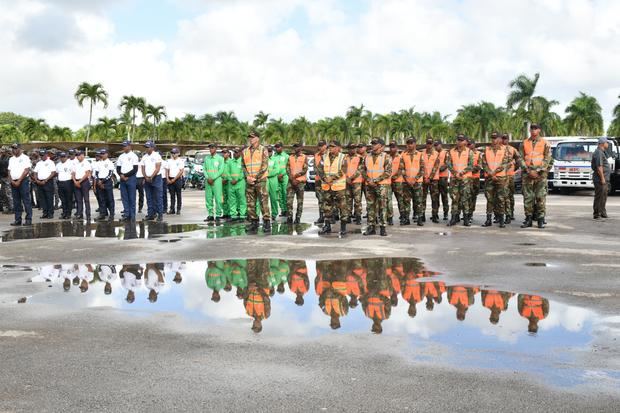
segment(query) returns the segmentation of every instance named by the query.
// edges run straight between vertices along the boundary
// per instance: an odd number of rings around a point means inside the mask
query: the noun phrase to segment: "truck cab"
[[[592,155],[598,145],[598,137],[577,137],[577,138],[565,140],[558,143],[553,154],[554,159],[553,176],[553,187],[567,193],[576,189],[593,189],[594,185],[592,179],[593,172],[591,168],[591,163]],[[609,138],[609,146],[606,152],[611,167],[610,194],[620,188],[620,155],[618,143],[617,139]]]

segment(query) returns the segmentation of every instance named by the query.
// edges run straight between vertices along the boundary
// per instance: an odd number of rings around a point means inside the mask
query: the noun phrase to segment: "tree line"
[[[88,107],[88,124],[77,131],[61,126],[49,126],[45,120],[30,118],[11,113],[0,113],[0,141],[4,143],[16,141],[118,141],[122,140],[143,141],[150,139],[169,142],[218,142],[224,144],[241,144],[251,130],[258,130],[268,141],[278,140],[288,144],[295,142],[313,144],[322,139],[338,139],[345,143],[369,141],[373,137],[381,137],[388,141],[394,140],[403,143],[407,136],[430,137],[452,143],[457,133],[463,133],[477,140],[486,141],[493,130],[511,134],[516,140],[522,138],[526,132],[528,123],[540,123],[544,136],[562,136],[566,135],[595,136],[604,134],[602,108],[595,97],[580,92],[565,109],[564,119],[552,109],[560,102],[535,94],[540,76],[537,72],[534,76],[520,75],[508,83],[509,91],[504,107],[487,101],[461,106],[450,121],[451,116],[437,112],[419,112],[413,107],[390,113],[373,113],[364,105],[350,106],[344,115],[312,121],[302,116],[287,122],[262,111],[258,112],[250,122],[241,120],[230,110],[200,116],[188,114],[181,118],[169,119],[164,106],[151,104],[143,97],[129,95],[123,96],[118,106],[122,114],[118,117],[102,117],[93,122],[92,113],[95,106],[109,106],[108,93],[101,84],[80,83],[74,96],[79,107]],[[620,102],[613,110],[613,120],[607,132],[608,136],[620,136]]]

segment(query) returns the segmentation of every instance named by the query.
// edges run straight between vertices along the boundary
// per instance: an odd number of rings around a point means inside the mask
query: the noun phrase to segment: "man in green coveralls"
[[[287,199],[288,175],[286,170],[288,162],[289,156],[283,149],[283,144],[279,142],[275,144],[275,152],[274,156],[278,172],[277,176],[278,194],[278,202],[282,217],[287,216]]]
[[[246,187],[243,170],[242,160],[241,156],[242,152],[240,148],[236,147],[234,150],[233,158],[229,159],[226,165],[226,173],[228,180],[228,207],[232,222],[233,221],[245,220],[247,215],[247,206],[245,193]]]
[[[223,205],[223,194],[222,177],[225,165],[223,157],[217,154],[217,149],[216,145],[212,143],[209,147],[210,154],[206,156],[203,165],[205,180],[205,198],[208,215],[206,222],[210,222],[221,218],[223,214],[222,203]]]
[[[220,296],[219,291],[223,289],[227,285],[226,270],[224,267],[224,261],[208,261],[208,266],[205,273],[205,278],[208,288],[213,289],[211,300],[217,303],[220,301]]]

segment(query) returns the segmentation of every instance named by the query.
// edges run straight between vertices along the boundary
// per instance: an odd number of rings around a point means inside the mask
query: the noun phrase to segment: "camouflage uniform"
[[[451,156],[451,150],[446,156],[446,163],[452,175],[450,182],[450,194],[452,205],[452,215],[458,215],[461,211],[461,207],[464,214],[469,215],[471,202],[472,193],[471,178],[458,179]],[[473,167],[473,152],[467,148],[462,150],[466,150],[469,151],[468,165],[464,170],[464,172],[470,172]]]
[[[535,208],[538,219],[544,219],[546,211],[546,203],[547,187],[548,183],[547,178],[549,165],[552,160],[550,146],[545,140],[542,156],[543,158],[542,165],[538,166],[528,166],[526,161],[525,154],[524,143],[522,143],[519,150],[520,154],[520,160],[522,171],[522,189],[524,200],[524,208],[526,216],[533,216]],[[528,174],[528,170],[539,171],[539,176],[535,178],[531,178]],[[543,138],[539,137],[535,140],[533,140],[534,144]],[[530,137],[525,140],[532,140]]]
[[[314,155],[315,180],[315,195],[317,199],[320,213],[324,212],[323,211],[324,199],[323,191],[321,185],[320,178],[316,172],[317,167],[320,162],[322,156],[318,153]]]
[[[416,150],[412,153],[407,151],[402,154],[400,166],[401,175],[405,177],[404,190],[404,198],[403,202],[404,206],[404,211],[403,213],[405,217],[409,217],[411,212],[411,206],[413,201],[413,208],[415,215],[419,216],[424,213],[425,203],[426,198],[423,195],[423,183],[417,182],[410,183],[411,180],[416,181],[424,177],[425,171],[425,163],[424,156],[421,156],[420,161],[420,169],[418,173],[415,177],[408,177],[406,173],[405,162],[405,156],[414,156],[420,152]]]
[[[510,171],[516,169],[520,164],[519,156],[519,152],[515,148],[508,144],[504,145],[507,151],[511,151],[509,153],[510,162],[509,169],[509,173],[507,177],[507,198],[505,211],[507,216],[514,217],[515,193],[515,181],[514,174],[510,175]]]
[[[471,185],[472,189],[471,191],[470,208],[470,213],[474,214],[476,207],[477,197],[480,191],[480,171],[482,170],[481,159],[481,152],[474,150],[473,153],[474,164],[472,170],[472,172],[477,175],[472,177]]]
[[[492,179],[490,174],[508,170],[511,160],[511,155],[508,149],[506,147],[503,159],[497,170],[491,170],[487,156],[487,150],[493,151],[493,147],[489,147],[481,156],[481,164],[486,175],[485,184],[485,196],[487,201],[486,214],[490,215],[494,213],[497,215],[504,215],[506,212],[506,207],[508,199],[508,176],[498,176],[494,179]]]
[[[254,183],[246,182],[246,197],[248,208],[248,217],[250,221],[258,221],[259,219],[255,206],[259,201],[264,221],[270,221],[271,215],[270,217],[269,195],[267,189],[267,173],[269,157],[265,148],[260,144],[255,150],[248,148],[244,150],[242,163],[244,172],[246,177],[251,176],[248,170],[248,166],[246,163],[246,153],[253,153],[257,150],[262,152],[262,158],[260,168],[256,175],[257,179]]]
[[[448,177],[444,175],[444,177],[440,176],[438,184],[439,195],[443,209],[444,215],[448,215],[449,211],[449,205],[448,196],[450,187]],[[445,172],[448,168],[445,162],[439,164],[439,169],[440,173]],[[442,149],[442,152],[447,150],[446,149]],[[446,153],[446,159],[448,154]]]
[[[303,208],[305,188],[305,181],[297,181],[297,186],[293,185],[297,177],[293,176],[290,165],[290,161],[286,163],[286,174],[288,178],[288,183],[286,196],[287,208],[290,218],[292,218],[292,214],[295,196],[297,200],[296,218],[300,219],[303,212]],[[305,178],[308,168],[307,158],[302,169],[299,173],[303,174]],[[298,158],[296,154],[292,154],[288,157],[295,160]],[[304,154],[299,156],[305,156]]]
[[[362,175],[362,165],[363,161],[361,158],[358,167],[354,173],[347,177],[346,196],[346,201],[347,215],[350,217],[354,216],[357,217],[361,217],[362,213],[362,182],[354,183],[352,182]],[[349,165],[351,157],[346,155],[347,165]],[[356,157],[359,155],[352,155]]]
[[[336,191],[331,189],[327,190],[323,189],[323,213],[326,223],[335,223],[334,211],[341,211],[340,219],[344,222],[348,222],[349,219],[348,210],[346,203],[346,189]],[[326,153],[324,157],[317,166],[317,174],[320,178],[322,182],[325,182],[327,176],[324,170],[324,161],[325,157],[330,157],[330,161],[336,162],[339,155],[333,155],[330,153]],[[346,176],[347,166],[347,160],[345,155],[343,158],[339,173],[333,176],[332,177],[334,181],[343,177]]]
[[[0,210],[4,211],[5,213],[9,213],[13,211],[13,202],[12,195],[11,182],[8,170],[8,166],[10,155],[7,154],[8,150],[7,148],[2,148],[2,154],[0,158]]]
[[[399,166],[395,169],[393,164],[392,171],[392,182],[390,188],[390,193],[388,199],[388,219],[393,219],[393,208],[392,195],[396,196],[397,204],[398,208],[401,219],[409,215],[405,213],[404,194],[405,190],[405,186],[404,182],[397,182],[401,176],[400,165],[399,161]]]
[[[366,189],[366,194],[368,214],[368,225],[375,225],[378,223],[383,228],[387,222],[387,207],[390,184],[377,184],[381,181],[390,179],[392,166],[391,159],[388,154],[382,153],[384,157],[383,173],[377,178],[371,179],[368,175],[368,168],[367,161],[372,158],[374,160],[382,154],[372,154],[368,155],[364,160],[362,172],[365,180],[367,182]],[[373,186],[368,184],[371,180],[378,183]]]
[[[423,186],[422,204],[423,208],[423,214],[426,210],[426,203],[429,192],[431,199],[432,216],[438,216],[439,206],[439,197],[440,193],[439,188],[439,179],[434,179],[439,169],[439,158],[436,159],[433,165],[426,165],[426,151],[423,152],[423,158],[425,162],[425,176],[430,177],[428,182],[424,181]],[[427,168],[430,168],[430,172],[427,173]],[[433,148],[432,152],[436,152]]]

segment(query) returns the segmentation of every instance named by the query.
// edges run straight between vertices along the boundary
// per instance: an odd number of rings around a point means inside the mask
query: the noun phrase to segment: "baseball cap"
[[[39,155],[44,155],[48,152],[44,149],[41,149],[38,151]]]
[[[463,134],[459,134],[457,137],[457,140],[462,141],[462,140],[466,140],[465,136]]]
[[[73,148],[71,148],[68,150],[68,154],[75,154],[76,152],[77,151]]]
[[[332,147],[339,147],[341,146],[340,142],[336,140],[332,140],[331,142],[330,140],[329,146]]]
[[[151,140],[147,140],[144,145],[144,147],[149,148],[154,148],[155,146],[154,142]]]
[[[371,141],[371,145],[375,145],[379,144],[381,145],[385,145],[385,143],[382,139],[378,138],[376,138]]]
[[[432,138],[427,138],[426,140],[426,144],[430,144],[432,145],[434,143]]]
[[[408,144],[412,144],[416,143],[416,139],[413,137],[411,137],[407,139],[406,143]]]
[[[530,127],[531,131],[533,129],[541,129],[539,124],[534,123],[533,124],[532,123]]]
[[[277,143],[273,146],[276,148],[282,147],[284,145],[280,142]]]
[[[123,146],[121,147],[126,147],[131,145],[131,142],[126,140],[127,141],[123,141],[121,145]]]
[[[59,157],[67,157],[67,153],[63,152],[60,152],[59,155]]]
[[[179,149],[175,147],[176,148],[172,148],[171,151],[171,153],[180,153],[180,150]]]
[[[108,150],[104,148],[102,149],[100,149],[99,152],[101,154],[107,154],[108,152]]]
[[[210,143],[208,146],[208,148],[215,148],[218,146],[214,143]]]
[[[11,149],[17,149],[21,148],[21,145],[18,143],[14,143],[11,145]]]
[[[323,140],[322,140],[318,142],[317,145],[319,147],[321,147],[327,145],[327,143]]]
[[[248,135],[248,138],[252,138],[257,137],[255,138],[260,138],[260,134],[259,133],[255,131],[251,131]]]
[[[292,146],[292,148],[300,148],[301,146],[302,145],[298,143],[294,143]]]
[[[598,140],[598,144],[608,143],[606,142],[608,142],[608,138],[606,137],[600,137]]]

